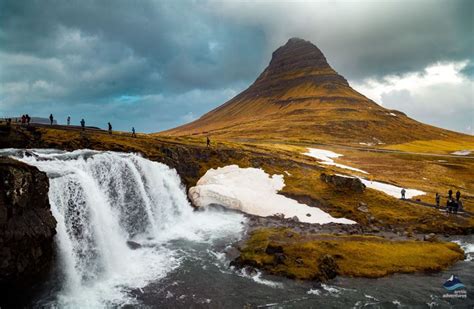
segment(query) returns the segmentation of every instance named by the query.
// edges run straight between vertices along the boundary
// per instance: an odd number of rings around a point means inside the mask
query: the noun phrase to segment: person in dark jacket
[[[404,188],[401,190],[401,199],[403,199],[404,201],[405,197],[406,191]]]
[[[108,122],[108,130],[109,134],[112,134],[112,126],[110,122]]]
[[[67,118],[67,124],[69,127],[71,119],[71,118],[69,115]]]
[[[459,202],[461,195],[460,191],[458,190],[456,193],[456,201],[458,201]]]
[[[31,118],[27,113],[26,116],[25,115],[26,118],[26,122],[28,127],[30,124]]]
[[[446,205],[446,211],[449,213],[453,212],[452,211],[453,206],[453,202],[451,198],[448,197]]]
[[[440,199],[441,197],[439,193],[436,193],[435,200],[437,209],[438,208],[440,208]]]
[[[136,128],[132,127],[132,137],[136,137],[136,134],[135,129]]]
[[[85,120],[83,119],[82,118],[80,122],[81,126],[83,132],[85,129]]]
[[[51,113],[49,117],[50,123],[50,125],[53,125],[54,118],[52,114]]]
[[[448,192],[448,198],[451,199],[452,199],[453,190],[452,192],[451,188]]]

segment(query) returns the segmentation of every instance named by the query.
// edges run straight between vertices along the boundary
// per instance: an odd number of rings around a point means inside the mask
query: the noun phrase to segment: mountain
[[[401,112],[384,108],[353,89],[344,77],[338,74],[329,64],[320,49],[310,42],[299,38],[292,38],[283,46],[274,51],[270,63],[251,86],[224,104],[207,113],[197,120],[182,126],[159,133],[166,135],[178,136],[187,135],[207,135],[242,140],[254,139],[291,140],[315,142],[322,141],[374,144],[392,144],[408,142],[416,140],[435,140],[460,137],[461,134],[423,124],[408,117]]]

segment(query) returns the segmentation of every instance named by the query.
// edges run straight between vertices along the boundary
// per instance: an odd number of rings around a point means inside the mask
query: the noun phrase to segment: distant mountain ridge
[[[352,88],[344,77],[338,74],[329,64],[320,49],[310,42],[299,38],[290,38],[287,43],[273,52],[271,62],[252,85],[229,101],[204,115],[195,121],[159,134],[178,136],[185,135],[210,135],[235,139],[274,139],[314,141],[349,142],[384,144],[401,143],[423,139],[444,139],[462,134],[419,123],[398,111],[385,109]]]

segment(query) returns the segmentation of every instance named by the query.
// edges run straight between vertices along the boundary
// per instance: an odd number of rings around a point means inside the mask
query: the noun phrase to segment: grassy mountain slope
[[[265,139],[290,141],[347,143],[400,144],[420,140],[466,139],[474,143],[474,138],[469,136],[420,123],[408,117],[401,112],[386,109],[351,88],[346,79],[330,67],[321,51],[314,44],[294,37],[273,53],[270,64],[250,87],[226,103],[204,115],[194,122],[158,134],[161,135],[181,136],[188,135],[210,135],[218,138],[233,139]]]

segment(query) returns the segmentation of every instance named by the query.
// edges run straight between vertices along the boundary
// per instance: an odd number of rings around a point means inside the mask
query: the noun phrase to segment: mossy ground
[[[310,280],[321,278],[320,262],[323,257],[328,255],[332,257],[337,264],[338,274],[343,276],[376,278],[395,273],[405,273],[439,271],[464,258],[463,251],[455,243],[416,241],[390,241],[383,238],[371,236],[339,236],[323,234],[308,234],[302,235],[291,230],[283,228],[277,229],[264,228],[253,232],[241,250],[241,260],[243,264],[254,265],[272,274],[282,275],[292,278]],[[275,255],[266,253],[268,245],[275,247],[282,246],[284,258],[283,262],[275,263]]]

